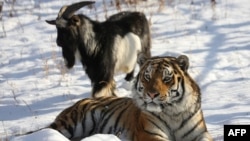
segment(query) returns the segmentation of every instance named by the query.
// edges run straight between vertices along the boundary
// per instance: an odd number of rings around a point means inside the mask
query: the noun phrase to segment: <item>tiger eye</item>
[[[145,74],[144,76],[146,80],[149,80],[150,79],[150,75],[149,74]]]
[[[172,77],[165,77],[163,80],[164,83],[166,83],[172,80]]]
[[[139,90],[140,93],[143,89],[143,87],[139,87],[138,91]]]

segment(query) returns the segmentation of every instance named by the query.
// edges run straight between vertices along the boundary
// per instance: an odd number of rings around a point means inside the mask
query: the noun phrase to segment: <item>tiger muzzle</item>
[[[153,99],[159,96],[161,94],[157,92],[148,92],[147,95],[152,99]]]

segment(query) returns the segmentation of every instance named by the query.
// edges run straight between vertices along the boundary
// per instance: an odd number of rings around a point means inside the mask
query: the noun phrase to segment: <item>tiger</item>
[[[196,82],[191,77],[188,72],[189,60],[186,55],[181,55],[178,57],[165,56],[159,57],[153,57],[145,60],[137,75],[134,79],[130,97],[117,97],[113,96],[93,98],[87,98],[80,100],[71,106],[62,111],[48,127],[58,131],[70,140],[75,140],[84,138],[96,134],[114,134],[122,140],[129,141],[214,141],[207,129],[201,106],[201,94],[200,89]]]

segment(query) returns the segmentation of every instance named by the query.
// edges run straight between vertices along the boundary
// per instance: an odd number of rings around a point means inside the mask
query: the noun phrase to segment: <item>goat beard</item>
[[[63,52],[64,62],[66,67],[69,69],[70,69],[74,66],[75,62],[75,58],[74,54],[70,54],[69,52],[65,53],[64,54],[64,50]]]

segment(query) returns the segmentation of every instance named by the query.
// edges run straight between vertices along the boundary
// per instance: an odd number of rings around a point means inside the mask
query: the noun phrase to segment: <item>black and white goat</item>
[[[62,52],[67,68],[71,68],[74,66],[76,59],[80,60],[87,74],[91,81],[92,87],[92,96],[95,97],[114,95],[115,84],[114,75],[119,72],[127,73],[125,79],[129,82],[133,77],[136,62],[140,65],[140,60],[147,58],[151,56],[150,50],[151,46],[150,31],[148,22],[144,14],[139,12],[121,12],[110,17],[106,21],[102,22],[95,21],[82,14],[75,15],[74,13],[83,6],[95,3],[91,1],[84,1],[67,6],[63,6],[60,10],[56,20],[45,21],[48,23],[56,26],[57,30],[57,39],[56,41],[58,46],[62,47]]]

